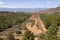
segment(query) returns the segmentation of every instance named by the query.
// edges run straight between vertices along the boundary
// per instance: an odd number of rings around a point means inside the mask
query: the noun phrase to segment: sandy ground
[[[27,22],[26,26],[28,30],[29,30],[35,34],[36,35],[43,32],[46,32],[46,29],[42,21],[39,16],[38,14],[37,18],[34,16],[33,16],[28,19],[32,20],[36,21],[35,22],[33,26],[31,26],[32,23],[31,22]],[[37,28],[38,25],[39,25],[40,29]],[[38,23],[39,23],[39,24],[38,24]]]
[[[34,35],[38,35],[38,34],[46,32],[46,29],[42,21],[39,16],[39,15],[34,16],[33,14],[29,19],[32,20],[36,21],[35,22],[33,26],[31,26],[32,24],[32,22],[27,22],[26,27],[27,29],[31,31]],[[40,28],[39,30],[37,27],[38,25]],[[35,38],[35,40],[38,40],[38,38]]]

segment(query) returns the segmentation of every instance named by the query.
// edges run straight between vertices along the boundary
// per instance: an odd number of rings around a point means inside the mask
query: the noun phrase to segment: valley
[[[54,38],[54,40],[59,40],[60,37],[59,35],[60,35],[60,19],[59,18],[60,18],[60,16],[59,16],[60,14],[58,13],[57,14],[42,14],[42,13],[35,13],[35,14],[24,14],[24,13],[21,14],[21,13],[18,13],[16,14],[16,13],[10,13],[8,12],[7,14],[5,13],[5,16],[4,13],[3,14],[0,14],[0,17],[1,17],[0,19],[1,19],[1,22],[0,22],[1,24],[0,24],[0,38],[1,40],[6,40],[6,39],[8,40],[9,39],[9,40],[12,40],[13,38],[14,37],[15,40],[48,40],[49,39],[49,40],[53,40],[53,38]],[[6,24],[5,22],[7,22],[8,24]],[[7,18],[6,16],[8,16]],[[12,20],[10,18],[12,18]],[[3,23],[5,23],[5,25]],[[3,27],[2,25],[4,25]],[[45,37],[47,37],[46,39]],[[13,36],[10,35],[13,35]],[[51,36],[51,39],[50,39]],[[13,18],[15,18],[13,19]],[[10,23],[12,23],[10,24]],[[11,25],[11,24],[13,24]],[[5,28],[5,27],[7,27]],[[52,30],[54,30],[52,31]],[[54,36],[56,36],[54,37]],[[43,37],[41,38],[41,37]],[[4,19],[5,18],[5,19]],[[3,20],[4,19],[4,20]],[[9,21],[8,20],[9,20]],[[11,20],[11,21],[10,20]],[[10,22],[9,21],[10,21]],[[9,25],[8,24],[9,24]],[[9,26],[10,25],[10,26]],[[29,36],[28,36],[29,35]],[[11,37],[10,36],[11,36]],[[12,37],[12,38],[11,37]],[[43,38],[43,39],[42,39]]]

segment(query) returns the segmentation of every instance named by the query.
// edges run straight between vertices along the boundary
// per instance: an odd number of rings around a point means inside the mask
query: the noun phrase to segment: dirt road
[[[32,20],[32,22],[29,21],[29,22],[27,22],[26,27],[27,29],[30,30],[34,35],[37,35],[41,33],[43,33],[46,32],[46,29],[43,22],[42,21],[39,15],[32,15],[29,19],[29,20]],[[35,37],[34,40],[38,40],[38,37]],[[34,22],[33,21],[34,21]]]
[[[36,35],[40,33],[46,32],[46,29],[40,17],[38,16],[40,15],[33,15],[28,19],[33,20],[34,20],[34,23],[32,27],[32,22],[27,22],[26,26],[28,30],[29,30]],[[38,27],[39,25],[39,29]]]

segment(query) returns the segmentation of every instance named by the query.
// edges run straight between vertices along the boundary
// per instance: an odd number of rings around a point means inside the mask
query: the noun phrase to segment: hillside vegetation
[[[0,12],[0,32],[3,32],[3,34],[0,34],[0,40],[5,40],[6,39],[6,40],[35,40],[35,38],[37,38],[37,40],[60,40],[60,13],[53,13],[54,14],[40,13],[40,14],[37,14],[35,15],[34,13],[32,16],[31,15],[23,12],[16,12],[14,13],[14,12]],[[37,20],[36,22],[36,24],[40,23],[39,25],[37,25],[37,26],[35,25],[36,27],[32,29],[38,28],[39,31],[35,31],[35,33],[38,33],[37,35],[34,35],[34,33],[33,32],[29,30],[30,28],[29,29],[26,27],[27,22],[29,22],[32,23],[32,25],[34,25],[35,24],[35,21],[34,20]],[[9,32],[6,30],[5,29],[12,28],[14,24],[15,25],[15,28],[12,29],[15,29],[16,27],[18,27],[16,31],[14,30],[14,31],[12,30],[13,32],[11,32],[9,31]],[[39,29],[43,30],[41,28],[42,26],[40,25],[41,24],[41,22],[39,22],[39,21],[42,21],[43,24],[42,25],[44,25],[45,29],[47,30],[45,32],[42,32]],[[20,27],[26,27],[26,29],[23,28],[22,30],[21,29],[19,29]],[[16,25],[20,25],[19,27],[17,26]],[[38,33],[40,31],[42,33]],[[31,27],[34,27],[34,26],[31,26]],[[38,28],[38,26],[41,26]],[[9,32],[12,34],[9,34]],[[5,36],[5,38],[2,37]],[[32,21],[31,19],[33,19]],[[20,25],[21,22],[21,25]],[[38,20],[40,20],[38,21]],[[6,31],[4,32],[4,31]],[[39,15],[39,16],[38,15]],[[31,17],[30,16],[31,16]],[[25,22],[24,22],[25,21]],[[38,21],[38,22],[37,21]],[[18,23],[19,23],[19,24]],[[29,26],[28,26],[29,27]],[[11,30],[11,29],[10,30]],[[3,31],[4,30],[4,31]],[[4,33],[5,33],[5,34]],[[8,34],[8,35],[7,34]]]
[[[56,13],[58,14],[40,14],[40,16],[45,25],[46,29],[47,27],[47,32],[44,34],[40,34],[39,39],[40,40],[60,40],[59,37],[60,39],[60,37],[57,36],[59,32],[60,35],[60,31],[56,31],[60,29],[57,28],[60,27],[60,14]]]
[[[3,30],[11,27],[16,24],[24,22],[27,18],[29,18],[30,15],[29,14],[21,13],[23,12],[19,13],[7,12],[0,12],[0,31],[4,31]]]

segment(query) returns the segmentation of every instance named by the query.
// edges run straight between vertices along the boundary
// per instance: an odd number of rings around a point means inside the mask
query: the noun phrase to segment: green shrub
[[[34,40],[34,36],[32,32],[31,34],[31,32],[27,30],[24,35],[23,40]]]
[[[17,29],[16,34],[21,34],[22,32],[18,30]]]
[[[10,32],[7,36],[6,40],[15,40],[14,36],[13,36]]]

